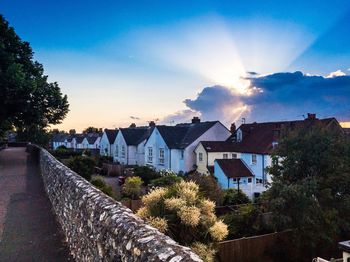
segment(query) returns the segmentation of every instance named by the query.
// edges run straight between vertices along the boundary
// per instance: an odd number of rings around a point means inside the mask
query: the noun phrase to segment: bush
[[[71,157],[68,162],[68,167],[70,168],[81,176],[87,180],[91,180],[91,176],[94,172],[95,163],[94,159],[90,157],[76,156],[75,157]]]
[[[60,146],[56,148],[56,150],[59,149],[67,149],[67,147],[63,145],[60,145]]]
[[[103,164],[106,163],[111,163],[113,162],[113,158],[109,156],[99,156],[97,160],[97,166],[101,168],[102,168]]]
[[[91,180],[91,184],[92,184],[97,188],[99,189],[107,195],[113,197],[114,197],[113,190],[111,186],[107,185],[103,179],[99,177],[96,177]]]
[[[170,186],[182,180],[182,177],[178,176],[174,173],[173,172],[161,171],[160,173],[161,177],[153,180],[152,179],[149,185],[155,187],[165,187]]]
[[[141,187],[143,183],[142,179],[140,177],[134,176],[132,177],[130,177],[126,178],[123,188],[123,193],[128,196],[132,198],[130,199],[136,199],[140,196],[141,192]]]
[[[271,232],[271,230],[265,226],[264,221],[263,223],[262,213],[258,207],[250,204],[240,206],[237,212],[232,212],[227,214],[222,217],[224,221],[228,226],[229,230],[229,239],[233,239],[252,236],[260,234],[267,233]]]
[[[193,173],[188,175],[187,179],[186,180],[195,182],[199,187],[199,191],[201,195],[209,199],[219,205],[221,204],[222,200],[222,190],[216,179],[213,175],[206,175],[196,172]]]
[[[141,178],[144,183],[144,185],[148,185],[150,182],[150,181],[161,177],[161,174],[159,173],[155,170],[154,169],[147,166],[136,166],[133,171],[134,171],[134,176],[137,176]]]
[[[234,205],[247,204],[251,202],[247,195],[240,190],[239,192],[237,189],[230,188],[232,189],[229,189],[223,190],[223,205]]]
[[[51,151],[52,155],[59,159],[67,159],[71,157],[79,156],[82,154],[79,152],[77,152],[70,149],[62,148],[58,148],[57,150]]]
[[[215,207],[215,203],[202,197],[199,192],[199,186],[195,183],[191,181],[189,182],[181,181],[168,188],[158,188],[152,191],[148,194],[142,197],[142,202],[144,206],[137,211],[137,215],[144,219],[149,224],[155,227],[160,231],[168,235],[181,244],[189,246],[194,245],[197,249],[202,251],[225,239],[228,233],[227,225],[217,218],[214,212]],[[202,256],[203,254],[197,253],[204,259],[211,260]],[[210,253],[204,252],[208,255]]]

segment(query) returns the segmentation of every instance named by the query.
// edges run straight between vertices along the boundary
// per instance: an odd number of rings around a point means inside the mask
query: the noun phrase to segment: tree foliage
[[[279,163],[272,166],[269,171],[273,176],[273,182],[271,187],[265,195],[269,202],[268,206],[274,215],[274,223],[276,230],[293,229],[292,239],[288,241],[289,252],[281,252],[286,257],[280,258],[286,261],[309,261],[313,257],[329,250],[336,251],[337,241],[350,238],[350,144],[349,139],[341,135],[314,128],[294,133],[281,141],[275,153],[275,158],[279,159]]]
[[[144,183],[144,185],[148,185],[150,182],[150,181],[161,177],[160,173],[159,173],[154,169],[150,167],[146,166],[136,166],[133,171],[134,172],[134,176],[137,176],[141,178]]]
[[[140,196],[143,182],[141,178],[136,176],[131,176],[133,177],[127,177],[124,184],[123,189],[123,193],[128,196],[132,198],[130,199],[136,199]]]
[[[14,125],[18,133],[18,137],[24,139],[32,138],[31,141],[37,139],[38,133],[51,124],[59,124],[65,117],[68,112],[68,103],[66,94],[63,96],[57,82],[52,83],[48,82],[48,76],[44,75],[44,70],[42,65],[33,59],[33,52],[28,42],[23,41],[18,37],[13,28],[9,26],[8,22],[0,14],[0,115],[0,129],[4,129]]]
[[[246,204],[251,202],[246,194],[244,193],[240,190],[239,191],[236,189],[233,188],[229,189],[223,190],[223,205],[237,205]]]
[[[71,157],[68,162],[68,167],[87,180],[90,180],[93,173],[94,173],[94,169],[96,164],[93,158],[85,156],[73,156],[75,157]]]

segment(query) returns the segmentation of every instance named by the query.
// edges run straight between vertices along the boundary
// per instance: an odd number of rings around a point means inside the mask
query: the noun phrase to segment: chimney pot
[[[149,124],[150,127],[154,127],[156,125],[154,121],[150,121]]]
[[[133,123],[128,127],[133,128],[137,127],[136,126],[136,125],[137,124]]]
[[[307,115],[307,119],[312,120],[316,119],[316,114],[312,113],[308,113]]]
[[[200,123],[201,119],[200,121],[200,118],[195,116],[196,117],[193,117],[192,121],[193,125],[195,123]]]
[[[231,133],[234,133],[236,131],[236,127],[235,123],[232,123],[230,129]]]

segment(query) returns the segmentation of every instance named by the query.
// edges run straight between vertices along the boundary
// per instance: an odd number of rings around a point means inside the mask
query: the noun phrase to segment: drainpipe
[[[169,160],[170,158],[169,164],[169,168],[171,171],[171,150],[169,147]]]
[[[262,154],[262,171],[263,185],[265,185],[265,177],[264,162],[264,154]]]

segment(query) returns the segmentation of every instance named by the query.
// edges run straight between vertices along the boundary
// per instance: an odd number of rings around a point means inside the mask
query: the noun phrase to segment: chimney
[[[136,128],[136,124],[134,123],[133,123],[128,127],[132,128]]]
[[[154,121],[150,121],[149,124],[150,127],[154,127],[156,125]]]
[[[193,116],[192,122],[193,124],[198,123],[200,123],[201,119],[200,121],[200,118],[195,116],[194,118]]]
[[[232,134],[236,131],[236,127],[235,123],[232,123],[230,127],[230,131]]]
[[[307,113],[307,120],[315,120],[316,118],[316,114],[312,113]]]
[[[245,124],[246,122],[246,118],[242,118],[242,124]]]

